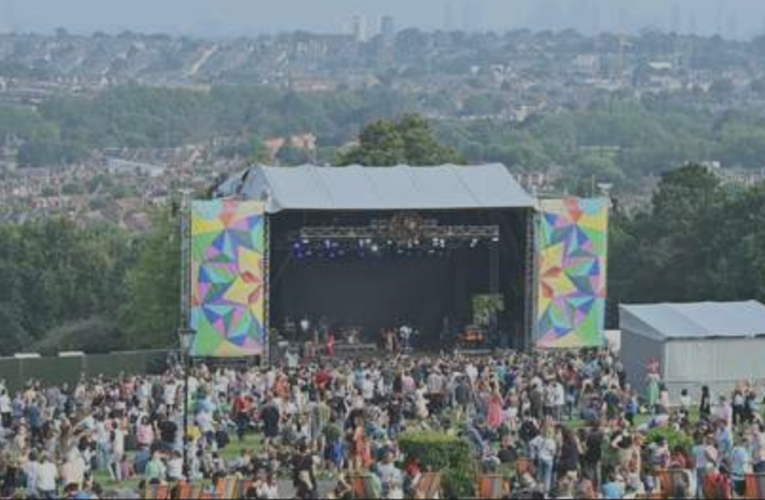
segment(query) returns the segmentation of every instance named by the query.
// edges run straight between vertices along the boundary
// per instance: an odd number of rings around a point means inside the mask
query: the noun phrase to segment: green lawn
[[[231,443],[222,453],[223,458],[227,461],[232,460],[241,454],[242,450],[258,451],[262,445],[262,436],[258,434],[251,434],[246,436],[244,441],[240,443],[235,437]],[[97,471],[94,475],[95,482],[103,486],[106,490],[113,489],[126,489],[137,490],[139,484],[141,480],[140,478],[118,483],[111,480],[107,471]]]

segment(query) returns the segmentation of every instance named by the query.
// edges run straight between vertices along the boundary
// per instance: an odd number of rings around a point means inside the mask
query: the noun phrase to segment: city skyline
[[[632,32],[646,28],[705,35],[720,34],[728,38],[746,38],[765,33],[765,3],[752,0],[642,0],[638,6],[634,0],[418,0],[416,7],[404,0],[324,0],[319,8],[313,0],[217,0],[214,7],[209,0],[70,0],[64,5],[54,0],[0,0],[0,27],[1,31],[51,32],[60,27],[78,33],[134,31],[202,36],[241,36],[301,30],[324,33],[359,33],[358,19],[364,19],[363,36],[376,34],[384,17],[394,17],[397,29],[416,27],[429,30],[500,31],[526,28],[536,30],[559,30],[573,28],[587,34],[602,32]]]

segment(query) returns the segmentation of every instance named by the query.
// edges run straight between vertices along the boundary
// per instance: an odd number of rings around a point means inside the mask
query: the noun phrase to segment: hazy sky
[[[78,32],[133,30],[143,32],[162,32],[204,35],[239,35],[251,33],[269,33],[299,29],[323,32],[339,32],[348,29],[353,14],[365,15],[371,26],[376,26],[381,15],[393,15],[399,28],[415,26],[431,29],[482,29],[503,30],[524,27],[535,29],[572,27],[588,32],[606,30],[612,31],[629,30],[650,26],[684,32],[693,31],[704,34],[721,33],[731,37],[747,37],[765,32],[765,0],[0,0],[0,27],[28,31],[50,31],[60,26]]]

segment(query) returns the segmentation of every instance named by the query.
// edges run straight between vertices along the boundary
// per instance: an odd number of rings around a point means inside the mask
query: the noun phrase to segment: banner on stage
[[[536,337],[538,347],[547,349],[601,347],[605,345],[605,325],[607,244],[609,200],[603,199],[581,199],[572,198],[563,200],[543,200],[537,231],[538,273]]]
[[[266,336],[264,323],[265,309],[265,277],[264,256],[265,250],[264,207],[262,203],[227,200],[193,201],[191,217],[191,328],[196,332],[190,355],[199,358],[231,358],[261,356],[265,354]]]

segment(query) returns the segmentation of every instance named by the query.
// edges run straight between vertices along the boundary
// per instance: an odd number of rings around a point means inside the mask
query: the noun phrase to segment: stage
[[[355,330],[353,344],[392,351],[400,348],[388,345],[402,328],[412,329],[410,347],[420,351],[452,351],[457,348],[476,350],[589,347],[600,345],[604,318],[607,221],[607,200],[536,200],[527,194],[503,165],[494,165],[421,167],[251,167],[214,189],[212,201],[194,202],[191,251],[185,250],[183,262],[191,261],[190,273],[183,272],[184,303],[189,305],[192,328],[195,332],[193,354],[199,357],[258,357],[268,361],[274,358],[269,350],[279,338],[315,346],[345,342],[344,333]]]
[[[470,167],[365,167],[326,168],[316,167],[282,168],[256,167],[249,170],[243,179],[222,189],[237,191],[243,198],[264,201],[267,207],[268,287],[267,320],[270,329],[282,333],[286,322],[307,319],[314,325],[326,324],[315,340],[318,345],[331,332],[354,324],[364,329],[359,343],[380,345],[381,330],[410,325],[416,332],[415,349],[455,348],[468,326],[481,323],[487,338],[482,348],[525,348],[531,345],[534,264],[533,243],[534,200],[523,191],[503,165],[491,165]]]

